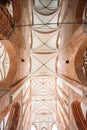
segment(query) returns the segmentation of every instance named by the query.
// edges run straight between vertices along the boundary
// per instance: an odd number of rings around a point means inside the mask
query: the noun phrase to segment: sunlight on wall
[[[8,112],[2,121],[1,120],[0,126],[0,130],[4,130],[9,116],[9,114]]]
[[[86,116],[87,108],[85,105],[86,104],[81,103],[81,105],[80,103],[83,114],[86,120]]]

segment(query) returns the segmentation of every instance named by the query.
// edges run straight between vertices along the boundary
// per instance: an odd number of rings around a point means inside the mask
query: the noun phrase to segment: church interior
[[[87,130],[87,0],[0,0],[0,130]]]

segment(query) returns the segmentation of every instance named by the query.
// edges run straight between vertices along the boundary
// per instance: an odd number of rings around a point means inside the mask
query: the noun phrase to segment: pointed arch
[[[73,114],[75,121],[78,128],[78,130],[86,130],[87,129],[87,119],[85,119],[84,114],[81,107],[81,102],[77,100],[73,102],[72,102],[71,107],[72,107],[72,112],[73,112]],[[87,112],[86,113],[87,113]],[[87,115],[87,114],[86,115]]]

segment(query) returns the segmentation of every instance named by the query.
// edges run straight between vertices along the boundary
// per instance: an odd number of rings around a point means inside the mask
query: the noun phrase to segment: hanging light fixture
[[[87,36],[87,3],[86,3],[83,13],[83,31]]]

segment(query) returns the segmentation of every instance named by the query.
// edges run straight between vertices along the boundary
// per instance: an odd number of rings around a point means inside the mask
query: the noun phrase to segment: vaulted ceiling
[[[57,71],[58,51],[58,40],[59,28],[58,24],[59,18],[59,10],[60,12],[59,5],[59,1],[57,0],[34,0],[33,4],[32,17],[32,25],[33,23],[32,32],[32,43],[30,52],[31,64],[31,70],[30,74],[31,78],[30,101],[31,102],[30,109],[32,114],[31,115],[31,121],[33,125],[34,123],[36,127],[40,129],[45,127],[46,129],[51,128],[51,125],[54,123],[58,123],[57,120],[57,98],[56,81]]]

